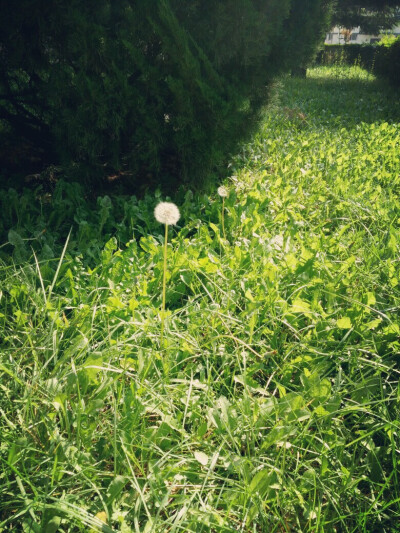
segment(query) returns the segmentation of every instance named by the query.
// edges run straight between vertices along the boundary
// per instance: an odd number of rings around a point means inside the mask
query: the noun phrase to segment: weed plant
[[[277,86],[275,100],[258,135],[231,160],[230,195],[224,199],[226,240],[221,227],[221,199],[216,195],[197,197],[188,192],[175,199],[182,215],[168,247],[168,279],[166,300],[169,313],[163,355],[159,350],[159,317],[163,278],[163,233],[152,214],[160,198],[99,198],[93,211],[63,183],[51,199],[27,193],[17,202],[12,191],[2,197],[9,243],[1,247],[0,288],[0,532],[205,532],[394,533],[400,516],[399,451],[400,296],[399,273],[400,211],[400,105],[392,93],[372,79],[339,78],[329,69],[310,71],[308,80],[287,79]]]

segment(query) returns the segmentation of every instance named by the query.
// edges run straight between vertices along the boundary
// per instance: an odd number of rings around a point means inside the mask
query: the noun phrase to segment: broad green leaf
[[[376,299],[374,293],[370,292],[367,292],[367,305],[370,306],[374,306],[376,303]]]
[[[123,476],[117,475],[111,482],[107,490],[107,499],[109,503],[110,503],[115,500],[122,491],[127,482],[127,478]]]
[[[382,319],[380,318],[373,320],[367,323],[366,325],[367,329],[372,330],[376,329],[382,322]]]
[[[299,298],[296,298],[289,309],[290,313],[299,313],[310,314],[311,312],[310,304],[307,302]]]
[[[55,516],[48,521],[45,527],[44,533],[56,533],[58,530],[60,526],[61,522],[61,518],[59,516]]]
[[[341,329],[349,329],[353,326],[352,325],[350,317],[346,316],[337,320],[337,327]]]
[[[8,233],[8,242],[17,248],[24,248],[25,244],[23,239],[17,231],[11,229]]]

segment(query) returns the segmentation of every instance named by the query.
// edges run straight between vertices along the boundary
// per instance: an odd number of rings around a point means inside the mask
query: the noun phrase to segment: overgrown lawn
[[[395,94],[358,69],[312,69],[307,80],[286,79],[279,83],[259,134],[232,159],[224,217],[226,240],[221,225],[222,200],[217,195],[199,196],[183,190],[176,198],[182,218],[169,234],[166,330],[160,348],[160,316],[163,264],[163,228],[154,221],[153,210],[160,197],[98,199],[96,209],[86,204],[80,187],[59,182],[51,195],[29,190],[20,198],[12,191],[2,194],[2,224],[10,242],[3,245],[0,272],[0,531],[49,532],[266,532],[395,532],[400,515],[399,454],[400,294],[399,273],[400,214],[400,104]]]

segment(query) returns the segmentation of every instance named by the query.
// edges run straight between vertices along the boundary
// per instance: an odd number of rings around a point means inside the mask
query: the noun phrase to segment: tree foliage
[[[334,11],[333,20],[333,24],[345,28],[352,28],[360,26],[362,31],[367,34],[376,34],[385,29],[391,29],[399,19],[400,7],[400,0],[337,0]]]
[[[90,169],[101,168],[106,164],[115,168],[127,168],[142,180],[174,175],[180,180],[198,177],[214,167],[234,145],[249,132],[267,96],[267,89],[274,76],[310,58],[328,23],[330,0],[192,0],[72,0],[68,2],[48,2],[44,0],[21,0],[18,10],[12,9],[10,0],[0,1],[0,119],[39,153],[45,154],[54,162],[77,163]]]

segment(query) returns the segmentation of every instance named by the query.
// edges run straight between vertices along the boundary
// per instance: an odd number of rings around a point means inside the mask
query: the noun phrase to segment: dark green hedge
[[[379,48],[375,45],[347,44],[345,45],[325,45],[323,49],[317,54],[316,60],[316,64],[331,65],[339,63],[354,65],[357,64],[370,71],[373,67]]]
[[[316,64],[331,65],[339,63],[352,65],[356,64],[366,69],[387,80],[393,85],[400,86],[400,38],[389,47],[375,44],[373,45],[368,44],[362,45],[358,44],[338,45],[325,45],[323,49],[317,54],[316,60]]]
[[[375,73],[379,76],[389,81],[393,86],[400,87],[400,38],[389,47],[385,47],[381,46],[379,52],[378,59],[375,64]]]
[[[55,163],[73,164],[79,169],[86,168],[89,176],[95,176],[99,170],[123,170],[141,184],[177,178],[195,183],[206,174],[224,165],[227,153],[250,132],[268,95],[268,87],[275,76],[310,58],[328,23],[330,0],[164,0],[72,0],[68,2],[50,2],[43,0],[21,0],[16,10],[10,0],[0,0],[0,117],[38,156],[46,155]]]

